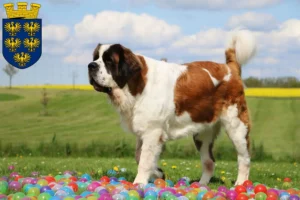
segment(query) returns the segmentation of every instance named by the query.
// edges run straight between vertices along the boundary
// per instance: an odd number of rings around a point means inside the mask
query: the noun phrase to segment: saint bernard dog
[[[208,184],[214,173],[215,161],[212,151],[214,141],[219,133],[222,125],[237,150],[238,172],[236,184],[241,184],[248,179],[250,168],[249,135],[251,125],[241,75],[241,66],[254,56],[256,49],[255,37],[248,30],[239,30],[232,33],[225,51],[226,64],[222,64],[208,61],[195,61],[190,63],[180,64],[170,63],[150,58],[133,52],[120,44],[112,44],[108,45],[98,44],[93,54],[93,61],[88,64],[89,81],[96,91],[106,93],[109,98],[120,114],[122,123],[136,136],[136,161],[138,165],[138,172],[133,183],[147,184],[150,177],[164,178],[164,173],[158,166],[158,160],[165,142],[191,135],[200,154],[203,171],[200,184]]]

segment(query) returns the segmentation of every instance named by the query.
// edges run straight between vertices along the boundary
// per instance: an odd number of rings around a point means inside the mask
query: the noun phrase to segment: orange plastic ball
[[[177,189],[177,194],[181,194],[181,196],[185,196],[187,192],[185,190],[181,189]]]
[[[287,192],[291,195],[296,195],[297,193],[297,191],[295,189],[291,188],[292,189],[288,189]]]
[[[162,179],[156,179],[154,182],[155,185],[160,188],[164,188],[166,186],[166,182]]]
[[[207,200],[213,198],[215,196],[214,192],[210,191],[209,191],[205,193],[202,199],[205,200]]]

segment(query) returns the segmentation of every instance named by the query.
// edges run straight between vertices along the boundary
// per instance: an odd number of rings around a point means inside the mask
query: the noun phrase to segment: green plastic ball
[[[134,190],[130,190],[128,193],[129,197],[136,197],[138,200],[140,197],[138,192]]]
[[[267,199],[267,195],[265,193],[261,192],[257,193],[255,196],[255,200],[266,200]]]
[[[148,196],[147,196],[143,199],[146,200],[154,200],[158,199],[154,196],[150,195]]]
[[[4,185],[0,185],[0,194],[7,194],[8,188],[8,187]]]
[[[290,189],[292,186],[290,182],[284,182],[282,186],[282,188],[286,190],[286,189]]]
[[[47,186],[48,184],[48,183],[45,179],[42,179],[38,180],[37,184],[41,186]]]
[[[186,197],[190,200],[196,200],[196,195],[193,193],[190,192],[186,194],[185,197]]]
[[[38,200],[49,200],[51,197],[52,196],[48,193],[43,193],[38,196]]]
[[[25,197],[25,194],[22,192],[18,192],[13,195],[13,200],[20,200]]]
[[[138,200],[140,199],[134,196],[128,196],[130,197],[126,198],[126,200]]]
[[[74,200],[74,198],[69,196],[68,196],[63,199],[64,200]]]
[[[37,187],[33,187],[29,189],[27,195],[30,196],[37,196],[35,197],[39,196],[40,192],[40,191]]]
[[[171,195],[167,197],[166,200],[177,200],[177,197],[173,195]]]

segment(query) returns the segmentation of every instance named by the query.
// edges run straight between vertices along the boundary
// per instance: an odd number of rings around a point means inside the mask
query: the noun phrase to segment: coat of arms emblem
[[[17,5],[17,10],[14,9],[14,3],[3,4],[7,15],[7,19],[3,19],[3,26],[2,24],[3,36],[3,55],[7,62],[17,68],[22,69],[28,68],[37,62],[41,56],[42,52],[42,20],[37,18],[39,10],[41,6],[40,4],[32,3],[30,10],[27,10],[27,2],[18,2]]]

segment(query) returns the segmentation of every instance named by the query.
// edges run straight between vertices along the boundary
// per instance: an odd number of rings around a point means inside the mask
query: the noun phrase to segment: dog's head
[[[141,70],[141,64],[139,60],[135,54],[133,54],[131,50],[119,44],[109,45],[103,45],[99,44],[94,51],[93,57],[93,61],[88,66],[90,84],[93,86],[96,91],[102,92],[110,94],[113,88],[123,88],[133,76]]]

